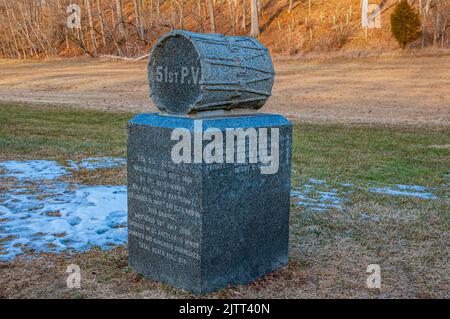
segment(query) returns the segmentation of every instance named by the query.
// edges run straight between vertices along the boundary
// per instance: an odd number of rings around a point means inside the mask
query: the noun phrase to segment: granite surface
[[[223,132],[228,128],[279,128],[279,170],[274,174],[261,174],[259,163],[233,163],[173,163],[170,150],[177,141],[170,140],[173,128],[185,128],[194,135],[194,120],[190,118],[167,117],[156,114],[140,114],[129,122],[128,159],[128,191],[129,263],[132,268],[149,278],[198,294],[214,291],[231,285],[248,283],[287,264],[288,258],[288,232],[290,197],[291,147],[291,124],[283,116],[266,114],[232,118],[216,118],[202,120],[202,132],[213,127]],[[203,146],[209,142],[204,141]]]
[[[180,30],[175,30],[164,35],[153,48],[148,65],[148,77],[150,88],[150,96],[156,105],[161,111],[172,114],[185,114],[207,110],[240,108],[253,109],[258,109],[263,106],[271,95],[274,78],[274,67],[268,50],[256,39],[250,37],[234,36],[227,36],[219,34],[201,34]]]

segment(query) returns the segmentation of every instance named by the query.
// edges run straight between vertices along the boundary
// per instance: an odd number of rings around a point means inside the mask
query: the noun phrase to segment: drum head
[[[181,35],[174,35],[164,39],[157,44],[150,59],[149,68],[149,81],[151,92],[151,96],[159,109],[168,113],[177,114],[185,114],[189,112],[192,106],[199,98],[201,94],[200,82],[201,78],[201,67],[199,55],[196,49],[190,40]]]

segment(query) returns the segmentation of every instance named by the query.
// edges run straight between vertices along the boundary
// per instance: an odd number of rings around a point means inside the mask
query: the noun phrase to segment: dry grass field
[[[263,111],[283,114],[294,120],[292,189],[303,195],[333,197],[338,206],[321,212],[307,210],[293,191],[290,226],[290,261],[288,266],[252,284],[232,287],[202,297],[216,298],[449,298],[448,258],[450,197],[449,191],[450,133],[450,55],[429,57],[384,57],[374,58],[276,61],[277,74],[273,97]],[[139,111],[156,111],[147,98],[146,67],[144,62],[130,63],[80,59],[39,62],[21,62],[0,60],[0,161],[45,159],[60,162],[94,156],[126,157],[126,121]],[[84,253],[42,254],[38,258],[27,255],[8,261],[0,261],[0,298],[178,298],[193,297],[187,293],[144,278],[127,267],[127,248],[122,246],[108,251],[96,249]],[[123,167],[93,171],[81,170],[59,182],[89,185],[125,185],[127,172]],[[383,288],[372,290],[366,286],[368,264],[380,264]],[[81,266],[81,289],[66,288],[67,267],[70,263]],[[399,184],[406,189],[425,189],[433,195],[412,192],[414,196],[393,196],[389,191]],[[2,178],[0,168],[0,205],[10,190],[12,180]],[[5,221],[0,218],[0,253],[8,237],[2,236]],[[314,188],[313,194],[305,193],[305,187]],[[40,185],[29,184],[28,192]]]
[[[450,120],[450,53],[439,56],[398,56],[349,59],[344,57],[324,60],[315,59],[308,61],[301,60],[275,61],[277,75],[272,97],[263,109],[264,112],[280,113],[292,119],[313,122],[358,123],[416,125],[448,125]],[[0,101],[25,103],[35,105],[62,105],[128,112],[156,111],[147,96],[146,62],[117,62],[83,59],[72,60],[55,60],[43,62],[23,62],[0,60]]]
[[[252,284],[232,287],[202,297],[214,298],[447,298],[450,285],[448,274],[448,246],[450,231],[449,219],[450,203],[449,184],[450,132],[448,127],[375,126],[371,124],[317,124],[303,123],[294,125],[293,145],[292,198],[290,228],[290,262],[288,266]],[[144,278],[130,269],[127,263],[127,249],[123,245],[112,250],[104,251],[95,249],[85,253],[59,254],[41,253],[36,257],[32,250],[14,260],[0,262],[0,298],[176,298],[193,297],[187,293]],[[54,160],[61,164],[70,159],[80,159],[88,157],[115,156],[124,157],[126,153],[126,122],[133,114],[74,109],[67,107],[35,108],[24,105],[0,104],[0,161],[41,159]],[[126,181],[126,168],[87,170],[73,171],[71,176],[58,179],[62,183],[89,185],[124,185]],[[380,264],[383,288],[372,290],[366,288],[366,267],[370,264]],[[66,288],[67,267],[71,263],[81,267],[81,289]],[[7,195],[14,190],[14,180],[2,177],[0,168],[0,205],[13,205]],[[18,191],[33,196],[50,196],[39,190],[42,185],[31,182]],[[0,256],[11,237],[1,233],[8,230],[5,218],[0,218]],[[311,211],[301,199],[303,195],[310,198],[310,204],[331,206],[327,211]],[[394,196],[390,193],[398,183],[405,189],[418,190],[413,192],[403,192],[406,196]]]

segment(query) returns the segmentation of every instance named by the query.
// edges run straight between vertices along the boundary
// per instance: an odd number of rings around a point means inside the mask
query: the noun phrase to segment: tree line
[[[62,50],[96,56],[101,52],[110,52],[120,56],[133,56],[146,52],[150,43],[163,32],[172,29],[185,29],[188,22],[190,27],[202,32],[219,32],[217,17],[222,9],[227,8],[230,27],[229,33],[235,34],[239,32],[256,37],[260,34],[259,22],[260,0],[106,0],[17,0],[13,2],[6,0],[0,0],[0,55],[4,57],[17,58],[25,58],[39,56],[47,57],[58,54]]]
[[[81,55],[98,56],[102,54],[110,54],[123,57],[138,57],[147,53],[151,45],[162,33],[175,29],[186,29],[206,33],[220,33],[259,36],[261,32],[260,20],[263,11],[271,4],[284,2],[282,8],[290,13],[298,4],[306,5],[309,15],[317,0],[13,0],[0,0],[0,56],[12,58],[48,57],[58,55]],[[428,42],[438,43],[448,41],[447,29],[449,22],[449,0],[409,0],[420,12],[422,23],[423,43]],[[308,28],[313,18],[304,20]],[[280,26],[280,33],[289,33],[289,30],[283,30]],[[429,40],[429,27],[434,31]],[[279,12],[273,12],[274,20]],[[318,5],[324,5],[322,0]]]

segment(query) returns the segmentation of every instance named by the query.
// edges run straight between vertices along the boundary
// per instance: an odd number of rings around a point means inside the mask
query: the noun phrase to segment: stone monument
[[[128,193],[129,263],[132,268],[147,277],[198,294],[214,291],[232,285],[248,283],[287,264],[288,260],[288,234],[290,195],[291,151],[291,123],[279,115],[257,113],[271,95],[274,76],[274,69],[268,50],[256,39],[245,37],[231,37],[215,34],[207,35],[181,31],[172,31],[161,38],[154,47],[148,65],[150,95],[161,113],[139,114],[128,123]]]

